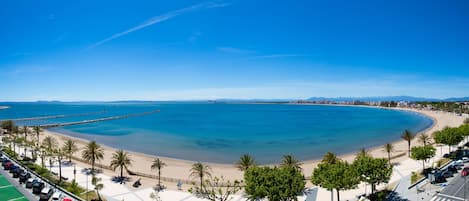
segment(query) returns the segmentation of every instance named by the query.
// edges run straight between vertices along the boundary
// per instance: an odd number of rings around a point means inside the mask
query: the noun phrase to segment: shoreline
[[[159,158],[164,161],[167,165],[163,170],[162,177],[174,178],[184,180],[190,180],[189,173],[190,168],[195,161],[156,156],[139,152],[124,150],[130,153],[133,164],[129,169],[134,172],[154,175],[156,172],[150,169],[151,163],[155,158]],[[432,119],[433,125],[416,134],[428,133],[430,137],[433,132],[441,129],[446,126],[458,126],[463,123],[464,117],[458,116],[454,114],[436,111],[430,111],[402,108],[379,108],[381,109],[393,109],[408,112],[413,112],[426,117]],[[231,180],[239,180],[243,179],[243,173],[235,168],[234,163],[213,163],[209,162],[205,163],[211,167],[213,176],[224,176],[224,178]],[[395,150],[391,156],[397,156],[392,162],[399,162],[408,159],[407,154],[407,143],[401,139],[391,142],[394,146]],[[67,139],[72,139],[76,141],[77,145],[80,150],[88,140],[48,130],[45,130],[44,134],[41,139],[48,135],[56,137],[61,145]],[[301,161],[304,175],[308,178],[312,171],[322,159],[314,159]],[[383,144],[367,148],[368,152],[373,156],[387,158],[387,153],[383,152],[382,145]],[[102,146],[105,151],[104,159],[98,163],[108,165],[113,152],[119,149],[103,145]],[[345,153],[343,154],[338,154],[338,157],[347,161],[352,161],[355,157],[355,153]],[[81,150],[73,155],[80,158]],[[411,144],[415,145],[418,141],[415,137]],[[276,164],[265,165],[271,166]],[[373,108],[377,107],[368,106]]]

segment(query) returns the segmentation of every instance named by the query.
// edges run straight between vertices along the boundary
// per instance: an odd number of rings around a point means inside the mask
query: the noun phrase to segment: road
[[[456,173],[453,180],[449,182],[448,186],[444,189],[442,190],[440,194],[432,199],[432,201],[464,201],[464,196],[466,196],[466,200],[468,200],[469,196],[469,178],[465,178],[460,176],[460,172],[458,172],[457,176]]]

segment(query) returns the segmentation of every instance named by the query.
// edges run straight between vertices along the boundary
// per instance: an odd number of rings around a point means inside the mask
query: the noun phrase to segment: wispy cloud
[[[249,58],[252,59],[273,59],[280,58],[297,57],[304,57],[308,55],[298,54],[270,54],[268,55],[262,55],[251,57]]]
[[[251,50],[243,49],[232,47],[218,47],[217,50],[221,52],[230,53],[239,54],[243,54],[254,53],[257,51]]]
[[[117,33],[88,47],[88,49],[92,49],[93,48],[101,45],[110,41],[128,34],[134,32],[152,25],[166,21],[183,14],[199,10],[204,9],[216,8],[225,7],[229,5],[228,3],[220,2],[216,2],[210,1],[212,2],[206,2],[197,4],[177,10],[171,11],[164,14],[153,17],[142,23],[136,26],[126,30],[122,32]]]

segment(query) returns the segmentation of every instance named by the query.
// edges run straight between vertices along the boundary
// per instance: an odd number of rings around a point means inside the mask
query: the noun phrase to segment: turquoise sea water
[[[98,114],[32,121],[20,121],[16,123],[32,125],[51,123],[70,122],[160,109],[160,113],[111,121],[55,128],[51,129],[69,135],[97,141],[108,146],[155,155],[198,161],[228,163],[236,161],[241,154],[249,153],[262,163],[275,163],[285,154],[292,154],[302,160],[320,158],[326,151],[332,151],[338,154],[354,152],[362,148],[368,148],[400,139],[401,132],[406,129],[416,132],[423,130],[432,125],[432,120],[419,114],[408,112],[373,108],[314,105],[247,104],[178,103],[174,102],[153,102],[149,103],[0,103],[11,108],[0,110],[0,119],[4,119],[106,111]]]

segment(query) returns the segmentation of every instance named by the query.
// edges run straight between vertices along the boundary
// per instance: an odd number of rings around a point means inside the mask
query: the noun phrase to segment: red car
[[[464,167],[462,171],[461,172],[461,176],[463,176],[464,177],[469,175],[469,167]]]
[[[5,171],[6,170],[9,170],[14,164],[11,162],[7,162],[4,166]]]

